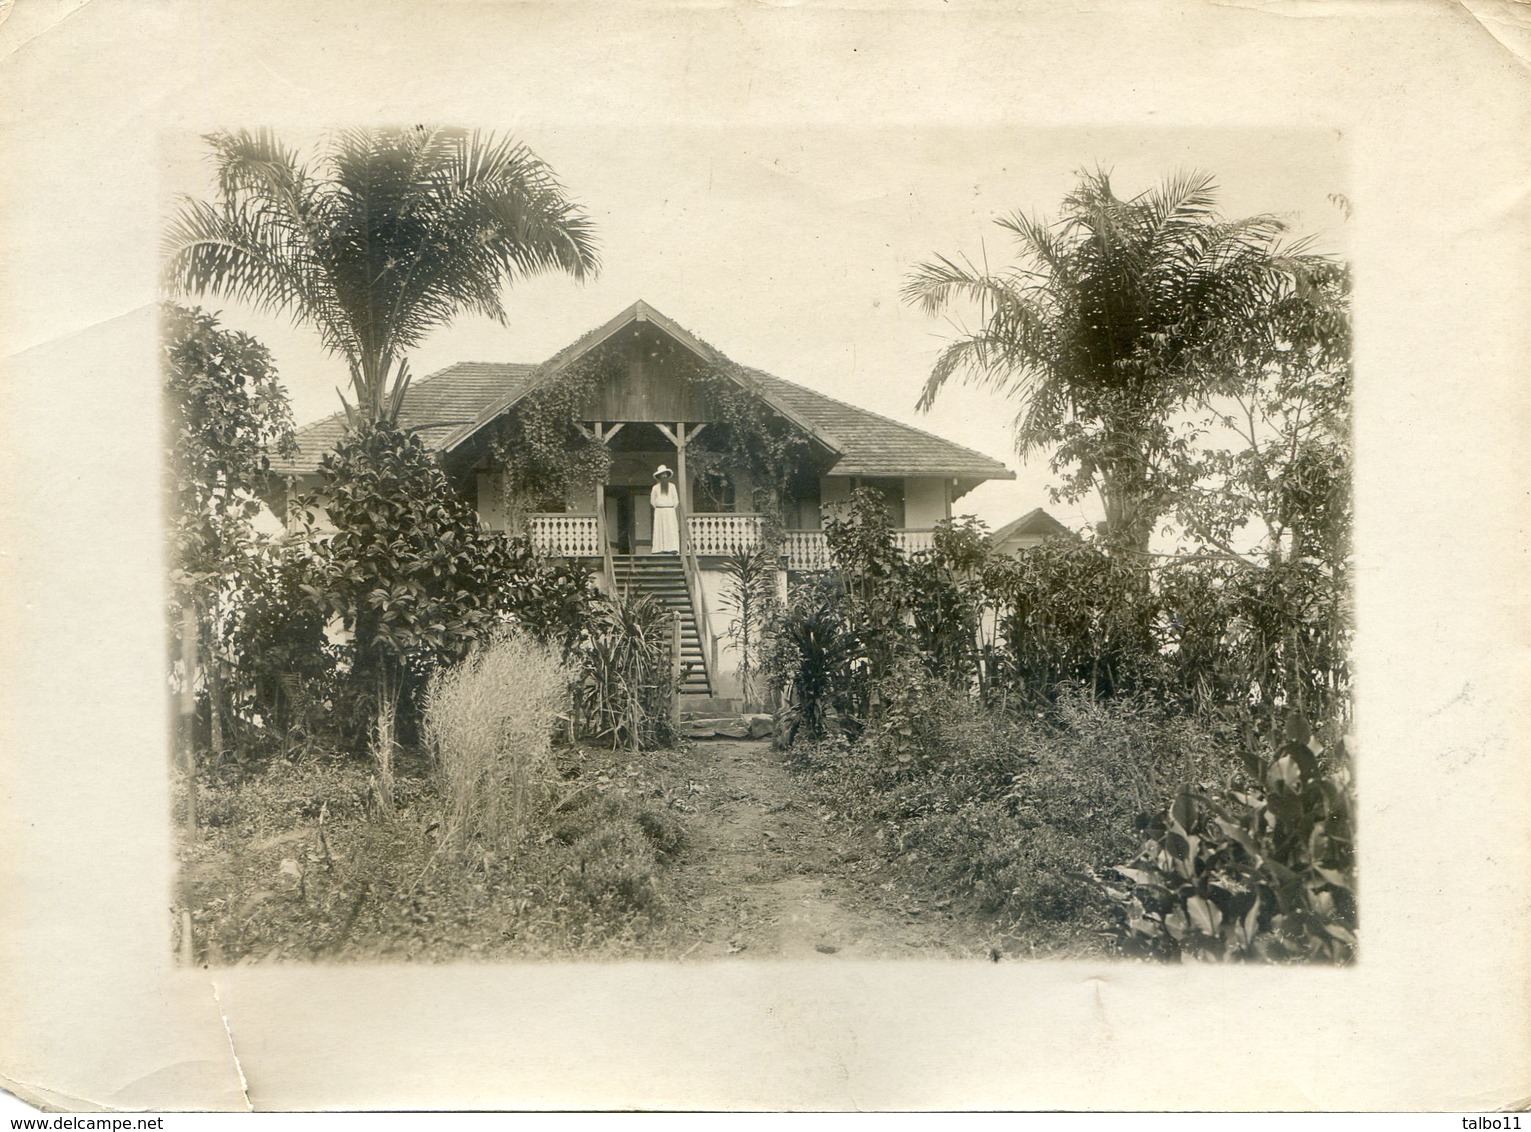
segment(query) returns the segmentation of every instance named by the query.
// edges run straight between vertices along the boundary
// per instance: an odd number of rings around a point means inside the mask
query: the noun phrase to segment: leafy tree
[[[203,664],[214,747],[222,747],[221,729],[228,716],[224,690],[234,661],[222,647],[240,588],[239,579],[259,554],[259,541],[250,522],[261,510],[259,495],[269,471],[271,453],[288,454],[294,447],[291,410],[267,349],[249,335],[221,328],[215,315],[169,303],[163,310],[164,389],[167,415],[166,441],[168,554],[171,567],[170,622],[176,624],[190,611]],[[183,671],[180,678],[194,681],[196,673]]]
[[[1337,320],[1331,301],[1342,265],[1305,251],[1306,243],[1282,244],[1286,223],[1271,215],[1228,221],[1214,212],[1215,190],[1210,176],[1186,173],[1128,200],[1117,197],[1105,172],[1082,175],[1054,223],[1016,213],[997,221],[1014,240],[1019,262],[999,270],[941,256],[916,268],[905,283],[905,299],[935,315],[961,299],[977,303],[980,323],[941,352],[919,402],[926,408],[954,375],[1017,400],[1016,437],[1020,455],[1049,448],[1068,500],[1097,490],[1105,510],[1107,534],[1116,546],[1145,551],[1154,527],[1196,472],[1195,433],[1183,427],[1182,410],[1247,385],[1248,377],[1279,355],[1292,365],[1312,365],[1331,353],[1323,341]]]
[[[1014,557],[994,556],[985,566],[982,587],[995,615],[1001,644],[994,649],[992,679],[999,691],[1038,704],[1051,703],[1065,686],[1084,687],[1091,696],[1109,696],[1139,689],[1151,678],[1159,650],[1154,631],[1160,608],[1153,591],[1142,583],[1144,572],[1136,561],[1103,553],[1098,544],[1059,537],[1022,551]]]
[[[313,602],[350,631],[351,682],[362,701],[353,705],[361,716],[373,710],[389,718],[397,707],[407,733],[415,718],[415,697],[432,671],[461,657],[506,618],[517,621],[541,640],[570,650],[576,638],[588,595],[588,577],[581,568],[539,561],[525,540],[509,540],[481,530],[473,507],[452,492],[443,472],[419,438],[383,421],[371,428],[350,432],[321,462],[320,500],[336,530],[314,535],[311,579],[304,587]]]
[[[1220,396],[1208,401],[1202,424],[1208,431],[1188,476],[1192,481],[1176,497],[1177,516],[1187,532],[1203,543],[1227,551],[1250,550],[1267,562],[1312,560],[1339,571],[1349,552],[1351,460],[1350,437],[1351,371],[1347,273],[1339,269],[1311,291],[1318,296],[1318,307],[1294,311],[1292,301],[1275,309],[1275,321],[1286,323],[1276,342],[1247,349],[1243,372],[1229,381]]]
[[[285,314],[317,330],[326,349],[346,359],[359,415],[365,422],[395,418],[408,384],[407,354],[431,331],[466,311],[506,322],[501,289],[516,278],[556,269],[583,278],[598,267],[590,220],[566,195],[549,167],[520,142],[475,132],[420,126],[410,129],[357,129],[335,132],[310,164],[266,130],[216,133],[208,136],[219,180],[214,203],[184,198],[165,240],[167,285],[176,293],[217,295]]]
[[[931,674],[956,687],[965,689],[976,679],[982,684],[986,675],[981,664],[983,615],[988,602],[981,583],[992,548],[986,526],[972,515],[943,520],[935,524],[931,549],[913,554],[907,563],[910,615],[919,649]]]

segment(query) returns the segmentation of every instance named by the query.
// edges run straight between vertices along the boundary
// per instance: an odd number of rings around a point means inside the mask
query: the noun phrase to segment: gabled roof
[[[530,364],[462,362],[410,384],[399,417],[400,428],[418,434],[429,449],[448,448],[447,439],[477,419],[487,405],[525,386],[538,367]],[[314,473],[322,456],[332,450],[346,430],[346,417],[342,411],[297,430],[298,453],[290,459],[273,458],[272,470],[280,475],[300,475]]]
[[[772,404],[788,406],[799,416],[839,439],[842,455],[831,471],[831,475],[876,477],[937,476],[971,479],[1015,479],[1015,474],[998,461],[966,447],[766,373],[751,369],[744,371],[759,384],[762,393]]]
[[[970,449],[759,370],[737,366],[712,347],[640,300],[604,325],[588,333],[542,364],[462,362],[414,383],[406,395],[399,419],[401,427],[419,434],[428,447],[446,452],[456,448],[512,407],[540,382],[554,379],[559,371],[634,322],[650,322],[707,363],[716,365],[759,394],[771,407],[799,426],[836,458],[830,473],[839,476],[946,476],[968,480],[1013,479],[1015,474],[998,461]],[[273,470],[282,475],[310,474],[343,434],[347,422],[342,412],[298,430],[299,455],[290,460],[273,460]]]
[[[603,325],[585,334],[538,367],[531,379],[484,408],[472,424],[450,435],[442,446],[446,451],[454,448],[499,417],[541,382],[556,380],[557,374],[575,361],[597,348],[623,329],[638,323],[651,323],[702,360],[726,373],[732,373],[739,368],[721,353],[640,299]],[[801,418],[789,407],[776,402],[762,390],[757,390],[784,416],[800,427],[832,454],[839,456],[842,448],[835,439]]]
[[[1073,535],[1071,530],[1039,506],[995,531],[991,537],[993,543],[999,544],[1012,537],[1021,536],[1032,536]]]

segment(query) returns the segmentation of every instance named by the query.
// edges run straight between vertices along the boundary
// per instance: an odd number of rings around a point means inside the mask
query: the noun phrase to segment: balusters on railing
[[[761,545],[763,529],[763,517],[754,513],[694,513],[687,518],[687,527],[694,554],[706,556],[723,556],[742,550],[755,549]]]
[[[818,571],[828,569],[830,565],[827,543],[823,531],[809,530],[789,530],[784,533],[784,552],[788,560],[789,568],[796,571]]]
[[[930,530],[902,529],[893,531],[894,545],[905,554],[911,554],[931,550],[934,546],[934,532]]]
[[[784,533],[784,553],[792,570],[807,572],[827,570],[832,565],[825,534],[820,530],[789,530]],[[934,548],[933,530],[898,529],[891,532],[894,547],[906,555],[924,552]]]
[[[573,557],[596,557],[602,554],[598,516],[594,514],[550,513],[533,513],[526,516],[526,530],[534,547],[544,553]]]

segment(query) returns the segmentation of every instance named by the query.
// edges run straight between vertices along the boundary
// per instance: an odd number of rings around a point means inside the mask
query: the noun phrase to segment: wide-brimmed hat
[[[661,464],[654,473],[654,478],[658,478],[662,476],[673,475],[672,471],[668,466]]]

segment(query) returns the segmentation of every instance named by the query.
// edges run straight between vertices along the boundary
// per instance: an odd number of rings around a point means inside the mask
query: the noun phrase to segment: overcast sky
[[[1338,132],[955,129],[736,129],[575,127],[516,123],[454,123],[507,129],[544,157],[596,221],[603,270],[586,285],[551,276],[522,281],[508,297],[509,327],[469,317],[433,334],[411,360],[418,377],[464,360],[538,362],[641,297],[742,364],[753,366],[941,435],[1000,459],[1018,473],[1015,483],[987,483],[957,504],[995,527],[1040,504],[1074,528],[1099,518],[1095,505],[1052,505],[1045,494],[1055,479],[1040,455],[1024,465],[1014,456],[1010,426],[1016,407],[994,396],[951,385],[928,415],[914,410],[919,391],[952,326],[902,304],[898,293],[911,266],[937,253],[1008,262],[1011,251],[993,219],[1015,210],[1053,217],[1080,168],[1105,167],[1119,195],[1135,194],[1173,171],[1193,167],[1215,175],[1225,215],[1275,212],[1289,218],[1294,234],[1316,236],[1315,250],[1345,254],[1344,216],[1328,196],[1347,192],[1343,138]],[[227,303],[206,303],[224,312],[224,324],[254,333],[273,350],[300,424],[334,412],[346,366],[319,350],[314,333]],[[168,144],[165,190],[211,198],[210,169],[201,140],[187,135]]]

